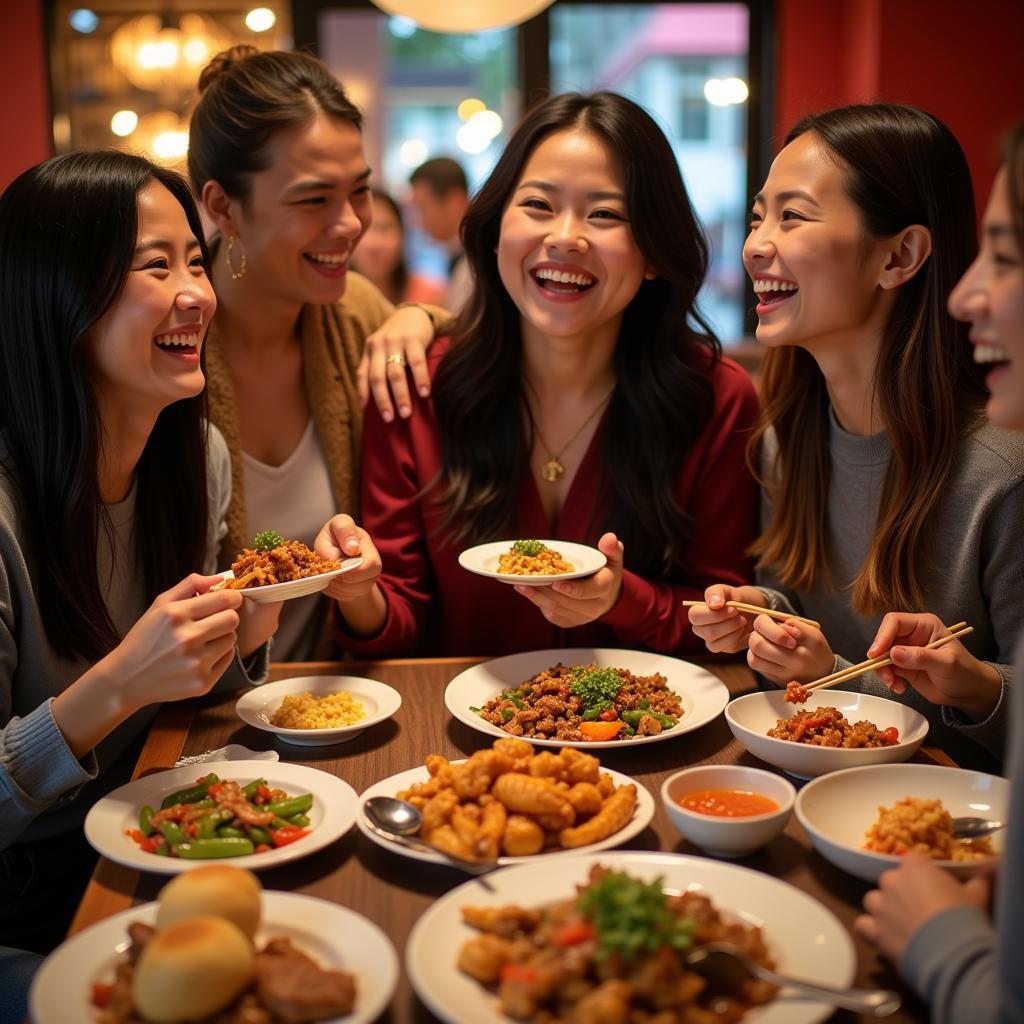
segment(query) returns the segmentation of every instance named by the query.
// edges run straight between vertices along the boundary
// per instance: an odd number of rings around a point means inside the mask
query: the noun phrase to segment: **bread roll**
[[[143,949],[133,974],[132,993],[135,1008],[145,1020],[154,1024],[179,1024],[205,1018],[225,1008],[236,999],[249,984],[253,977],[254,953],[249,939],[233,924],[223,918],[206,916],[178,922],[156,933]]]
[[[160,894],[156,928],[162,930],[170,924],[198,916],[220,916],[233,923],[252,941],[259,926],[261,913],[261,884],[252,872],[232,866],[222,864],[202,866],[179,875],[166,885]]]

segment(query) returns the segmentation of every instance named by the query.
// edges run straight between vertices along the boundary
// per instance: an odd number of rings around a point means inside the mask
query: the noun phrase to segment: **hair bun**
[[[198,83],[198,88],[201,94],[214,81],[229,70],[231,66],[260,52],[257,47],[250,44],[238,44],[215,55],[201,72]]]

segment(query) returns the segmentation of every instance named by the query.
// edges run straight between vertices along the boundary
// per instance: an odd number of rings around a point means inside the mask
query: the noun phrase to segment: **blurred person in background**
[[[471,273],[465,257],[461,235],[461,225],[469,204],[468,180],[459,162],[447,157],[429,159],[414,170],[410,178],[412,204],[418,212],[421,226],[430,237],[444,247],[448,255],[448,269],[449,279],[446,306],[454,314],[460,312],[468,300],[472,287]]]
[[[372,204],[372,220],[353,257],[353,267],[374,284],[389,301],[396,305],[404,302],[411,303],[441,304],[445,301],[447,289],[443,282],[410,272],[405,256],[404,220],[399,205],[390,194],[371,188]]]

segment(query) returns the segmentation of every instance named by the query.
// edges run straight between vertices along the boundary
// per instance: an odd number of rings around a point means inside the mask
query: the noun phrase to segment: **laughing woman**
[[[211,243],[212,272],[219,308],[210,331],[208,361],[211,420],[225,434],[231,457],[233,490],[220,562],[224,568],[259,530],[270,528],[311,545],[323,523],[332,521],[321,553],[337,559],[361,553],[364,566],[333,581],[328,594],[343,602],[366,587],[380,569],[370,539],[351,520],[357,502],[362,406],[371,392],[387,418],[410,414],[406,363],[422,392],[430,392],[424,350],[449,314],[438,307],[409,306],[396,310],[373,284],[348,269],[351,257],[371,222],[370,170],[363,150],[362,117],[326,64],[307,54],[237,46],[216,56],[199,77],[201,94],[190,124],[189,171],[195,191],[220,234]],[[286,602],[272,651],[275,661],[303,660],[330,654],[331,630],[326,621],[327,602],[315,595]]]
[[[932,1024],[1009,1024],[1024,1020],[1024,983],[1019,954],[1024,942],[1024,703],[1015,698],[1010,711],[1013,721],[1010,772],[1012,787],[1005,852],[998,870],[993,924],[987,913],[990,893],[987,879],[977,878],[962,884],[928,859],[915,855],[881,876],[879,888],[864,896],[865,914],[856,921],[856,930],[880,947],[930,1006]],[[983,221],[981,252],[955,290],[948,305],[955,316],[970,323],[972,345],[982,360],[997,362],[985,379],[990,391],[986,411],[990,423],[1024,432],[1024,125],[1020,125],[1006,143],[1006,162],[997,176]],[[895,624],[902,650],[896,664],[904,669],[934,655],[918,646],[933,634],[935,623],[922,615]],[[1017,647],[1016,672],[1024,671],[1024,634]]]
[[[985,422],[982,376],[963,328],[946,314],[945,299],[975,253],[973,192],[966,162],[956,139],[940,121],[916,108],[880,104],[843,108],[805,118],[790,134],[755,202],[743,259],[759,300],[757,339],[765,347],[764,414],[759,433],[766,502],[763,531],[755,546],[759,587],[712,587],[705,594],[709,607],[691,609],[690,620],[711,651],[747,651],[750,666],[776,684],[807,682],[884,649],[875,638],[883,617],[889,611],[932,611],[945,625],[964,619],[975,628],[966,645],[954,640],[917,677],[904,699],[930,718],[933,735],[962,763],[991,767],[1002,756],[1013,645],[1024,621],[1024,439]],[[822,629],[741,614],[723,606],[729,598],[797,613],[821,622]],[[888,695],[894,679],[868,675],[845,687]]]
[[[237,591],[211,591],[215,562],[230,493],[230,469],[224,439],[206,427],[202,346],[214,303],[198,214],[185,180],[136,156],[100,152],[55,158],[21,175],[0,198],[0,943],[45,951],[63,935],[95,858],[81,836],[82,819],[93,801],[128,779],[142,738],[161,703],[204,694],[228,671],[236,687],[265,670],[266,642],[276,623],[277,604],[248,613]]]
[[[613,93],[554,96],[527,115],[466,215],[463,238],[477,288],[450,340],[433,348],[434,399],[415,398],[412,418],[389,429],[369,410],[363,448],[362,515],[382,554],[386,572],[362,600],[339,606],[338,621],[347,647],[366,654],[428,653],[493,655],[529,649],[598,644],[676,652],[695,645],[678,604],[723,574],[737,584],[749,576],[744,552],[753,535],[757,489],[744,463],[743,448],[756,415],[756,397],[746,373],[725,357],[696,307],[708,253],[667,140],[643,109]],[[469,573],[458,564],[460,550],[484,541],[542,536],[600,546],[608,565],[587,579],[549,586],[512,588]]]

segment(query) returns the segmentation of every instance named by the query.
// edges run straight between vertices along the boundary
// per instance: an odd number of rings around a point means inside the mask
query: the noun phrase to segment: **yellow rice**
[[[995,854],[987,837],[971,841],[954,839],[952,818],[939,799],[923,799],[907,796],[895,802],[892,807],[879,806],[879,817],[866,833],[865,849],[887,854],[904,855],[911,851],[921,853],[934,859],[961,861],[978,860]]]
[[[296,695],[287,695],[271,719],[271,724],[280,728],[307,729],[337,728],[354,724],[367,716],[362,704],[345,690],[319,697],[308,692]]]

